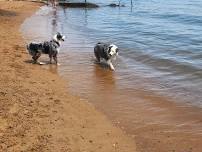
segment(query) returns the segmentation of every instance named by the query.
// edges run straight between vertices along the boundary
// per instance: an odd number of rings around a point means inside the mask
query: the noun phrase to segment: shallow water
[[[202,23],[202,2],[198,0],[186,0],[182,2],[174,0],[167,1],[161,0],[152,0],[148,1],[135,1],[133,8],[128,1],[122,1],[127,7],[115,8],[106,7],[103,5],[111,3],[107,1],[99,3],[102,7],[96,9],[68,8],[59,7],[55,9],[45,6],[40,9],[37,13],[30,18],[26,20],[22,26],[22,33],[27,41],[41,41],[49,39],[55,33],[59,31],[66,35],[67,39],[62,46],[59,56],[59,60],[61,64],[56,70],[51,66],[53,71],[58,73],[68,80],[68,88],[70,92],[88,100],[105,113],[115,122],[122,122],[132,133],[134,125],[137,125],[137,118],[133,117],[145,115],[141,111],[150,111],[151,115],[156,115],[152,119],[147,117],[143,120],[149,123],[167,123],[173,117],[161,114],[166,113],[167,109],[159,106],[156,102],[160,104],[170,102],[174,102],[183,107],[193,106],[202,107],[202,33],[201,29]],[[93,47],[98,41],[112,42],[120,47],[120,55],[115,63],[116,72],[112,72],[106,68],[94,63]],[[178,125],[183,122],[172,122]],[[45,56],[42,60],[49,60]],[[46,69],[50,66],[44,66]],[[188,112],[185,116],[190,114]],[[201,132],[201,125],[199,129]]]

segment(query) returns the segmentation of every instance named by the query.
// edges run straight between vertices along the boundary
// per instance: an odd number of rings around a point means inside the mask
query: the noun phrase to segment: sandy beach
[[[127,136],[119,129],[113,126],[109,120],[86,101],[80,99],[69,94],[66,90],[65,82],[58,75],[43,69],[38,65],[28,63],[29,57],[26,51],[24,42],[19,31],[20,26],[24,20],[39,8],[39,4],[28,2],[6,2],[0,1],[0,35],[1,39],[0,44],[0,55],[1,53],[0,70],[1,73],[0,78],[0,151],[4,152],[15,151],[15,152],[22,151],[26,152],[33,151],[46,152],[44,151],[61,152],[136,152],[136,145],[134,140]],[[56,68],[53,64],[53,69]]]

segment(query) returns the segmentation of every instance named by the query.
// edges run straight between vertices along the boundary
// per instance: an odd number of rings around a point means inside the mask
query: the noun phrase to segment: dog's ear
[[[60,34],[57,34],[57,38],[59,41],[62,37]]]
[[[111,51],[111,48],[114,46],[109,46],[108,49],[108,53],[112,52]]]
[[[64,42],[63,37],[58,31],[57,36],[57,40],[63,40]]]

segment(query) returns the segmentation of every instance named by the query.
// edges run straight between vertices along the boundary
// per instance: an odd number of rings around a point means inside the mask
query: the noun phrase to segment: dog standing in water
[[[112,63],[112,59],[116,59],[116,57],[118,54],[118,47],[116,45],[112,44],[101,43],[97,43],[95,47],[94,48],[94,53],[97,60],[99,63],[101,60],[101,58],[105,59],[107,63],[110,67],[111,70],[115,70],[115,69]]]
[[[57,33],[58,34],[54,35],[53,39],[50,41],[46,41],[42,43],[35,43],[33,42],[27,45],[27,49],[29,53],[32,57],[34,63],[36,63],[43,64],[40,62],[38,62],[38,58],[42,55],[40,54],[48,54],[50,59],[50,64],[52,64],[52,57],[57,65],[58,63],[57,56],[59,52],[61,43],[65,40],[65,36],[61,35],[63,34]]]

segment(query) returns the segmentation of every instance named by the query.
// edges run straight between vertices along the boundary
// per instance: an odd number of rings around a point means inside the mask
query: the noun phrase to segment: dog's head
[[[118,55],[118,52],[119,50],[117,46],[113,44],[111,44],[108,48],[108,53],[111,57],[112,56]]]
[[[55,35],[54,35],[53,39],[58,42],[64,41],[65,40],[65,36],[61,34],[59,32]]]

